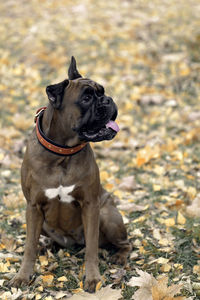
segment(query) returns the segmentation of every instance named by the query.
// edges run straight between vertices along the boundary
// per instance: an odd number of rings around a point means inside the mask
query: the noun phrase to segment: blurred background
[[[24,201],[20,186],[20,168],[27,138],[34,127],[33,119],[36,110],[47,103],[45,89],[47,85],[61,81],[67,77],[67,71],[71,56],[75,56],[81,74],[96,81],[104,86],[108,95],[112,96],[119,108],[118,124],[121,130],[113,141],[93,145],[101,172],[101,178],[104,185],[111,192],[125,205],[120,208],[136,250],[136,258],[133,254],[129,269],[138,259],[140,267],[156,274],[166,272],[170,274],[170,278],[179,278],[184,275],[195,281],[200,275],[196,253],[199,246],[199,235],[200,199],[199,195],[200,161],[199,139],[200,133],[200,17],[200,2],[195,0],[180,1],[172,0],[134,0],[97,1],[87,0],[32,0],[26,1],[0,0],[0,9],[0,163],[1,169],[0,190],[1,200],[0,213],[2,220],[2,251],[12,251],[24,244],[11,237],[19,231],[24,234]],[[183,253],[178,256],[179,246],[173,242],[179,236],[186,238]],[[164,252],[164,256],[171,259],[170,263],[165,261],[165,267],[161,264],[149,263],[151,259],[161,257]],[[154,230],[157,227],[162,237],[168,240],[165,245],[159,243],[159,239]],[[155,248],[150,246],[155,243],[155,247],[167,250],[154,254]],[[130,204],[143,205],[143,209],[130,208]],[[8,245],[8,231],[10,235],[11,246]],[[172,263],[176,261],[180,265],[175,268]],[[135,229],[141,230],[139,236],[135,233]],[[139,242],[135,246],[134,241],[137,236]],[[144,218],[134,222],[139,217]]]

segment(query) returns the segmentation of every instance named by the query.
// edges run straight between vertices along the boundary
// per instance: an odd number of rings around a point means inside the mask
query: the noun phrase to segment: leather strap
[[[80,151],[87,145],[87,143],[83,143],[72,147],[63,146],[55,143],[53,141],[46,137],[42,130],[41,126],[41,122],[42,118],[44,112],[47,107],[42,107],[37,111],[35,116],[36,128],[36,133],[38,140],[42,146],[51,152],[55,154],[66,156],[69,156],[79,152]]]

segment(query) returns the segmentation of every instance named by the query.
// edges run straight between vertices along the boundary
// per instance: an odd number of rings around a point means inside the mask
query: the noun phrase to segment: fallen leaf
[[[177,222],[178,224],[183,225],[186,223],[186,218],[182,215],[180,211],[178,211]]]
[[[48,286],[51,286],[52,282],[53,282],[54,276],[52,275],[42,275],[41,278],[44,284]]]
[[[192,204],[186,207],[186,211],[190,216],[199,217],[200,215],[200,194],[198,194],[196,198],[192,201]]]
[[[146,216],[141,216],[136,219],[132,221],[134,222],[132,223],[137,223],[144,222],[146,220]]]
[[[94,294],[92,294],[85,292],[81,292],[77,294],[75,294],[71,297],[67,299],[74,300],[94,300],[117,300],[121,298],[121,290],[117,289],[112,289],[109,285],[104,288],[100,288],[102,289],[98,291]]]
[[[32,126],[33,122],[33,120],[31,119],[27,119],[24,114],[16,114],[12,119],[13,123],[17,129],[25,131],[26,130],[30,127]]]
[[[200,265],[194,265],[193,268],[193,273],[196,274],[200,275]]]
[[[0,286],[4,286],[3,285],[5,281],[6,280],[2,279],[0,281]]]
[[[168,286],[168,278],[167,276],[163,276],[162,278],[158,280],[156,285],[152,287],[152,292],[153,300],[174,300],[180,299],[178,300],[183,300],[186,298],[184,297],[174,297],[175,295],[179,293],[181,288],[182,288],[182,285],[176,285]]]
[[[191,200],[194,199],[197,193],[197,191],[195,187],[190,186],[189,188],[188,186],[187,193]]]
[[[149,95],[146,95],[142,96],[139,102],[143,105],[158,105],[162,104],[165,100],[163,96],[159,94],[153,94]]]
[[[69,280],[64,276],[60,276],[62,277],[57,278],[57,281],[61,282],[65,282]]]
[[[156,260],[159,264],[165,264],[170,260],[163,257],[161,257]]]
[[[160,155],[160,147],[157,145],[153,146],[155,147],[151,147],[148,145],[142,149],[138,151],[136,159],[136,164],[139,168],[140,167],[147,163],[152,159],[155,159],[159,157]]]
[[[96,292],[100,290],[102,286],[102,282],[100,280],[96,285],[96,289],[95,290]]]
[[[161,190],[161,186],[157,184],[154,184],[153,186],[153,190],[156,191],[160,191]]]
[[[46,256],[39,256],[39,259],[41,266],[47,266],[49,262],[48,261]]]
[[[60,299],[66,296],[66,297],[70,294],[67,292],[59,291],[57,294],[56,292],[55,299]]]
[[[136,203],[130,203],[126,202],[128,203],[124,203],[117,205],[118,209],[122,210],[123,211],[128,211],[130,214],[130,212],[139,211],[143,211],[147,209],[148,209],[148,205],[144,206],[135,204]]]
[[[162,278],[157,280],[150,274],[141,270],[137,269],[136,268],[137,273],[141,276],[137,277],[132,277],[130,281],[129,280],[128,285],[135,286],[139,286],[139,288],[135,293],[132,299],[137,300],[174,300],[183,300],[186,298],[184,297],[174,297],[175,295],[179,293],[182,286],[183,285],[175,285],[168,286],[168,277],[166,276],[162,277]]]
[[[106,171],[101,171],[100,174],[101,181],[107,181],[110,176],[108,172]]]
[[[119,190],[120,189],[128,191],[131,191],[135,189],[136,187],[135,179],[134,176],[127,176],[129,177],[124,177],[121,182],[119,186]]]
[[[161,218],[156,219],[162,224],[164,224],[168,227],[174,226],[175,224],[175,219],[173,218],[166,218],[168,219]]]
[[[148,300],[153,300],[151,291],[152,287],[156,284],[156,279],[151,275],[146,272],[141,271],[143,270],[136,269],[137,273],[138,273],[139,277],[132,277],[128,283],[128,285],[133,286],[139,286],[140,288],[135,292],[133,300],[145,300],[150,299]]]
[[[158,240],[161,240],[161,233],[159,228],[154,228],[153,231],[153,237]]]
[[[0,272],[5,273],[5,272],[9,272],[8,266],[9,268],[10,264],[6,263],[0,262]]]
[[[160,272],[168,273],[171,269],[171,265],[167,264],[163,264],[160,269],[162,271]]]

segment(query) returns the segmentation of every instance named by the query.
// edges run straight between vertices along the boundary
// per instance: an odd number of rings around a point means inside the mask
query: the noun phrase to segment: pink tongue
[[[106,128],[110,128],[117,132],[120,130],[119,127],[116,122],[110,120],[106,125]]]

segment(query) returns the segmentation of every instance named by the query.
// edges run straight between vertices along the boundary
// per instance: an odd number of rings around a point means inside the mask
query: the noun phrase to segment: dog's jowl
[[[99,177],[99,171],[89,142],[97,142],[114,138],[119,129],[115,121],[117,114],[117,107],[112,98],[105,95],[104,88],[90,79],[82,78],[77,69],[75,59],[72,57],[68,73],[69,78],[59,83],[48,86],[46,90],[49,101],[48,106],[39,110],[36,115],[36,125],[28,141],[27,147],[22,166],[21,175],[22,189],[27,202],[26,220],[27,226],[27,233],[24,256],[20,270],[9,284],[15,286],[28,283],[33,273],[37,252],[38,241],[42,230],[59,244],[66,247],[74,243],[85,244],[86,248],[85,259],[85,289],[93,293],[97,283],[100,279],[98,264],[98,246],[103,246],[109,243],[118,248],[116,254],[112,257],[112,261],[119,264],[125,264],[130,249],[130,245],[127,239],[127,233],[120,214],[114,204],[111,195],[102,188]]]

